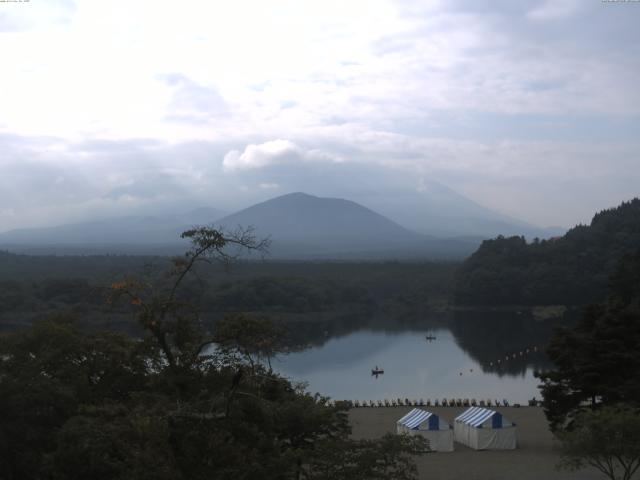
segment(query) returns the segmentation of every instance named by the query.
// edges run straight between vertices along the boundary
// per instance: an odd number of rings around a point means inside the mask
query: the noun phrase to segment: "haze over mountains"
[[[546,236],[545,231],[508,218],[478,205],[443,187],[426,195],[407,194],[405,202],[408,206],[402,216],[404,226],[373,210],[350,200],[335,198],[323,198],[301,193],[291,193],[262,202],[226,216],[221,211],[211,208],[201,208],[181,215],[165,216],[125,217],[63,225],[54,227],[23,229],[0,233],[0,248],[24,253],[150,253],[159,254],[181,252],[186,245],[179,237],[180,233],[191,226],[215,224],[229,229],[252,226],[259,237],[270,237],[272,241],[270,257],[295,259],[352,258],[462,258],[476,249],[482,239],[500,234],[509,235]],[[399,207],[402,199],[396,199],[393,205],[380,204],[382,209],[403,212]],[[420,200],[437,198],[438,200],[423,206]],[[405,228],[408,223],[413,229]],[[447,206],[447,198],[452,202]]]
[[[209,224],[225,214],[219,210],[205,207],[190,211],[180,215],[150,216],[129,216],[68,224],[51,227],[18,229],[0,233],[0,245],[11,251],[30,253],[158,253],[173,251],[184,246],[184,242],[180,238],[180,233],[195,224]]]
[[[441,237],[476,236],[492,238],[498,235],[523,235],[531,238],[538,237],[543,238],[562,234],[567,230],[561,227],[553,227],[541,228],[490,209],[479,204],[438,182],[422,179],[420,189],[396,188],[392,195],[378,196],[373,195],[359,200],[364,204],[410,229],[425,234]]]

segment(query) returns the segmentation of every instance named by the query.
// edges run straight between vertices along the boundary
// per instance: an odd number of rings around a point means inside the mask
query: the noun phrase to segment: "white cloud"
[[[477,0],[392,1],[388,0],[307,0],[303,2],[269,2],[249,0],[222,3],[203,0],[159,1],[35,1],[5,5],[0,10],[0,79],[0,134],[14,135],[10,143],[0,138],[0,197],[4,210],[20,212],[5,224],[45,217],[29,217],[28,209],[59,213],[112,201],[110,194],[137,192],[144,202],[161,197],[155,190],[169,192],[173,200],[188,193],[204,198],[214,187],[238,204],[268,193],[276,183],[282,191],[314,187],[319,195],[336,179],[294,186],[304,171],[330,166],[340,173],[353,165],[378,171],[404,170],[414,175],[413,190],[420,175],[434,174],[482,201],[500,182],[519,181],[523,201],[514,201],[514,191],[497,187],[488,202],[495,206],[502,199],[524,213],[542,173],[553,172],[552,182],[592,180],[588,172],[599,172],[608,186],[599,191],[630,191],[623,180],[640,172],[636,134],[640,108],[640,58],[635,6],[561,0],[528,2]],[[571,187],[548,196],[558,205],[571,196]],[[371,191],[387,180],[383,174],[373,180],[346,178],[351,183],[371,181]],[[483,179],[474,189],[467,179]]]
[[[249,169],[260,168],[271,164],[284,162],[289,157],[300,157],[301,151],[297,145],[287,140],[278,139],[259,144],[251,144],[246,147],[242,153],[237,150],[233,150],[227,153],[223,160],[223,165],[226,170]]]
[[[282,192],[303,191],[318,195],[348,198],[373,207],[391,203],[403,192],[423,192],[429,188],[429,180],[435,179],[489,207],[538,224],[571,224],[587,220],[594,211],[637,195],[640,173],[637,144],[609,142],[594,143],[549,141],[475,141],[446,138],[425,138],[386,132],[372,132],[363,126],[346,125],[341,129],[329,128],[318,141],[326,148],[302,148],[302,142],[281,139],[252,145],[230,153],[229,147],[212,142],[179,145],[159,144],[144,140],[121,142],[61,143],[59,139],[0,137],[0,168],[3,173],[0,177],[0,230],[70,221],[109,215],[128,215],[186,211],[205,204],[231,212]],[[224,165],[225,151],[231,161],[232,169]]]
[[[332,155],[319,149],[305,150],[289,140],[277,139],[258,144],[250,144],[246,146],[243,152],[236,150],[231,150],[224,156],[223,163],[223,168],[228,171],[238,170],[259,169],[271,165],[311,161],[327,161],[338,162],[343,161],[341,157],[336,155]]]

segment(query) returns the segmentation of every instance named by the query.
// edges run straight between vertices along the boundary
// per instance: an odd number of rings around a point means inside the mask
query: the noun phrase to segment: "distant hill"
[[[88,253],[163,253],[173,245],[173,252],[179,246],[184,246],[179,234],[195,224],[212,224],[225,213],[213,208],[200,208],[179,215],[163,216],[136,216],[104,219],[50,227],[18,229],[0,233],[0,247],[13,251],[32,253],[58,253],[63,254]]]
[[[179,238],[181,232],[194,225],[214,225],[230,229],[253,226],[258,237],[270,237],[272,241],[269,257],[279,259],[310,260],[335,259],[339,260],[418,259],[430,258],[441,259],[460,259],[470,254],[482,240],[478,236],[455,239],[440,239],[414,232],[369,209],[349,200],[316,197],[302,193],[292,193],[260,203],[223,218],[218,210],[203,208],[182,215],[168,216],[127,217],[101,220],[43,228],[23,229],[0,233],[0,247],[15,252],[33,254],[97,254],[112,253],[165,255],[181,253],[188,244]]]
[[[476,247],[480,239],[439,239],[408,230],[389,219],[357,203],[343,199],[317,197],[302,193],[291,193],[257,204],[219,220],[217,224],[226,228],[252,225],[259,237],[269,236],[272,241],[271,256],[278,258],[410,258],[419,257],[442,258],[460,258],[468,254]]]
[[[539,227],[487,208],[473,201],[450,188],[433,180],[422,180],[419,189],[407,189],[404,183],[398,185],[392,193],[382,197],[375,195],[357,199],[362,203],[399,223],[400,225],[420,233],[441,237],[472,236],[486,238],[491,238],[501,235],[505,236],[522,235],[531,239],[536,237],[545,238],[564,234],[567,229],[560,227]]]
[[[465,261],[458,272],[455,287],[455,299],[458,304],[489,305],[509,305],[582,304],[598,302],[605,298],[609,278],[618,262],[623,256],[640,248],[640,199],[636,198],[615,208],[602,211],[596,214],[589,225],[578,225],[567,232],[564,236],[536,242],[528,243],[521,237],[501,237],[483,242],[478,250]]]
[[[29,228],[0,233],[0,249],[29,254],[142,254],[163,255],[181,253],[188,244],[180,238],[180,233],[194,225],[216,225],[232,229],[238,226],[253,227],[259,237],[270,237],[272,241],[269,257],[277,259],[312,260],[332,259],[336,260],[423,259],[461,259],[472,253],[484,238],[479,235],[470,235],[453,238],[442,238],[413,231],[358,203],[346,199],[317,197],[303,193],[292,193],[262,202],[225,217],[218,210],[205,208],[173,216],[141,216],[106,219],[42,228]]]

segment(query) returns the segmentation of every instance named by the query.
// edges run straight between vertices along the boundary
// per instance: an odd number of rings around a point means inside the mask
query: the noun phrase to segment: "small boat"
[[[427,341],[431,341],[436,340],[436,336],[429,334],[430,335],[426,335],[425,337]]]

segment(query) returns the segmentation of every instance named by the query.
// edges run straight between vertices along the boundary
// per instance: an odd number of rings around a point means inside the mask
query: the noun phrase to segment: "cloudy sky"
[[[0,231],[23,226],[47,225],[97,216],[172,211],[207,205],[230,211],[292,190],[358,200],[391,197],[400,190],[423,190],[436,180],[482,205],[538,225],[569,225],[590,220],[593,212],[640,194],[640,2],[585,0],[406,0],[200,1],[126,0],[0,0]]]

